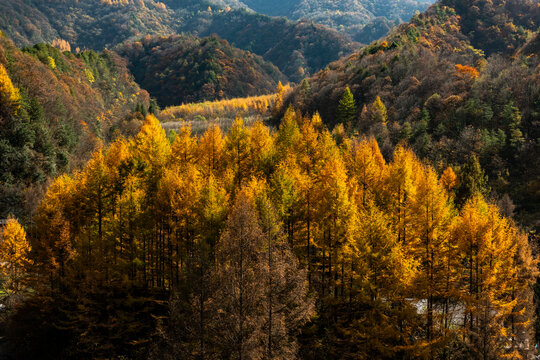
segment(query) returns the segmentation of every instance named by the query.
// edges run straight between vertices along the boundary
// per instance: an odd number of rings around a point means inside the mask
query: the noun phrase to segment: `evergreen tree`
[[[525,141],[523,134],[521,130],[521,123],[522,117],[518,108],[511,102],[504,107],[502,116],[508,129],[508,137],[510,146],[514,148],[519,148]]]
[[[338,103],[337,112],[336,116],[339,123],[346,124],[355,120],[357,111],[356,104],[354,97],[348,86],[344,91],[341,98]]]

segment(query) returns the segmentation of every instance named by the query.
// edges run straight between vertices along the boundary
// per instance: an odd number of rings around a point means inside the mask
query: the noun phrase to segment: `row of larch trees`
[[[59,177],[51,186],[38,211],[32,244],[35,261],[51,292],[67,293],[72,289],[130,287],[171,293],[168,320],[159,325],[160,339],[153,351],[158,358],[291,359],[300,353],[303,358],[442,358],[518,358],[524,355],[532,322],[530,295],[536,267],[526,236],[480,194],[472,194],[459,209],[454,191],[459,181],[451,167],[439,172],[418,159],[406,146],[397,146],[390,163],[383,158],[375,139],[336,137],[326,129],[318,115],[305,119],[290,108],[275,133],[259,122],[247,129],[239,118],[225,136],[216,125],[197,138],[184,126],[171,145],[157,119],[150,115],[134,139],[117,139],[109,148],[97,150],[86,167],[74,175]]]

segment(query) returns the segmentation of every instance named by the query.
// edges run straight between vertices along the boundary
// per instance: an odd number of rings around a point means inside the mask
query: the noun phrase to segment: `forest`
[[[76,54],[61,51],[53,46],[42,44],[19,49],[4,35],[0,35],[0,216],[3,220],[10,214],[29,222],[50,179],[85,163],[100,138],[104,140],[115,138],[114,133],[135,134],[142,123],[143,117],[126,115],[137,104],[149,106],[149,94],[135,83],[123,59],[114,53],[107,51],[100,54],[92,51],[87,51]]]
[[[37,292],[15,314],[7,332],[15,341],[13,351],[22,359],[46,352],[50,358],[106,358],[112,349],[125,356],[144,358],[289,358],[297,352],[305,359],[344,358],[515,358],[530,350],[528,320],[534,311],[530,296],[537,269],[525,234],[477,191],[461,191],[469,178],[481,187],[483,174],[476,159],[457,174],[449,167],[440,172],[418,159],[407,146],[396,147],[392,162],[386,162],[374,138],[349,138],[337,130],[330,134],[318,115],[305,119],[290,108],[274,134],[259,121],[248,129],[239,117],[226,135],[213,126],[198,138],[191,135],[190,127],[183,127],[171,144],[156,118],[150,114],[135,138],[118,138],[108,147],[99,148],[80,172],[58,177],[48,189],[27,238],[16,221],[10,219],[4,233],[16,254],[7,274],[9,289],[20,296],[30,287]]]
[[[302,1],[275,1],[271,3],[259,0],[243,0],[242,3],[254,10],[261,13],[274,16],[284,16],[294,19],[310,19],[317,23],[326,25],[350,36],[354,40],[366,44],[383,37],[397,24],[408,21],[415,13],[425,11],[434,1],[424,0],[417,1],[413,0],[364,0],[332,1],[324,0]]]
[[[305,79],[285,101],[306,113],[318,112],[329,125],[343,124],[348,131],[376,136],[385,157],[391,156],[394,147],[402,141],[408,142],[417,154],[435,164],[441,163],[462,167],[471,153],[477,155],[489,178],[490,192],[497,201],[508,195],[516,202],[519,220],[525,225],[538,229],[539,208],[538,183],[540,165],[538,161],[538,123],[540,108],[538,29],[540,22],[540,9],[536,2],[518,0],[500,1],[495,5],[488,1],[476,1],[473,7],[466,2],[445,0],[412,19],[410,23],[399,27],[385,39],[373,43],[359,52],[334,63],[311,78]],[[340,117],[338,107],[348,87],[355,104],[351,114]],[[468,20],[477,18],[480,7],[485,18],[476,22]]]
[[[136,41],[145,36],[168,36],[186,33],[201,37],[208,37],[216,34],[238,48],[255,53],[278,67],[281,72],[295,81],[301,80],[304,74],[296,74],[301,67],[306,74],[312,74],[344,55],[351,53],[357,46],[347,35],[311,21],[294,21],[283,18],[273,18],[244,9],[215,3],[211,1],[166,0],[162,2],[152,0],[136,1],[131,0],[43,1],[21,0],[1,0],[0,5],[0,29],[19,46],[28,46],[37,43],[51,43],[55,40],[65,42],[70,46],[69,50],[89,50],[100,51],[113,48],[126,41]]]
[[[439,0],[431,6],[423,1],[343,0],[276,1],[274,9],[258,0],[116,0],[62,1],[0,0],[0,339],[0,359],[113,359],[118,360],[159,359],[325,359],[527,360],[539,355],[540,325],[538,253],[540,224],[540,7],[535,0]]]
[[[216,36],[200,39],[188,36],[172,36],[165,38],[153,38],[147,37],[136,42],[124,44],[114,50],[128,61],[128,66],[134,76],[137,83],[152,94],[161,106],[167,106],[198,102],[208,100],[227,99],[273,93],[279,81],[286,82],[286,77],[273,65],[267,62],[260,57],[230,46],[226,40],[222,40]]]

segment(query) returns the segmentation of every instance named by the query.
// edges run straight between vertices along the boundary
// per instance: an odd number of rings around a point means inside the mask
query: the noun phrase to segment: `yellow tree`
[[[196,242],[192,252],[192,263],[189,269],[184,273],[184,277],[187,281],[185,285],[189,292],[189,299],[193,312],[194,321],[199,326],[193,327],[195,339],[199,344],[198,355],[202,358],[208,353],[207,344],[210,331],[209,324],[215,315],[212,311],[212,296],[216,290],[216,284],[212,280],[212,274],[216,261],[216,248],[219,244],[219,240],[227,217],[229,199],[225,190],[212,174],[202,185],[198,195],[198,200],[194,209],[196,213]]]
[[[458,185],[458,180],[457,176],[453,170],[452,167],[447,167],[442,174],[440,178],[440,182],[441,184],[452,197],[453,195],[453,191]]]
[[[123,192],[128,184],[127,177],[128,179],[133,169],[133,165],[130,142],[120,137],[113,142],[105,152],[104,157],[105,166],[107,167],[108,179],[110,190],[110,205],[111,209],[110,220],[111,223],[110,238],[111,261],[114,266],[115,276],[120,274],[116,271],[124,269],[122,264],[121,269],[116,268],[120,261],[125,260],[121,257],[126,254],[125,251],[127,246],[124,242],[126,239],[123,232],[126,229],[123,227],[128,219],[122,218],[125,214],[120,206],[120,202]]]
[[[286,112],[280,124],[275,140],[279,159],[283,159],[289,156],[294,155],[299,139],[300,135],[300,131],[296,119],[296,113],[292,107],[289,107]]]
[[[446,272],[450,270],[446,264],[458,255],[450,245],[450,236],[449,231],[452,215],[452,209],[449,202],[446,189],[441,185],[433,168],[426,165],[417,165],[416,170],[416,190],[410,199],[410,219],[412,226],[407,245],[410,255],[419,261],[420,271],[415,283],[415,291],[417,298],[426,301],[426,340],[431,343],[439,339],[434,330],[434,308],[436,299],[440,300],[442,305],[447,305],[447,301],[451,296],[448,286],[450,274]],[[438,315],[444,311],[437,311]]]
[[[182,165],[192,164],[196,161],[197,149],[197,142],[196,138],[192,136],[191,130],[191,126],[183,125],[178,133],[172,146],[172,160],[175,164]]]
[[[355,196],[358,196],[357,203],[360,206],[366,206],[369,201],[374,201],[377,194],[380,194],[383,189],[383,181],[387,168],[386,163],[380,151],[377,141],[372,136],[369,140],[364,138],[353,142],[351,150],[347,158],[347,163],[351,176],[358,182],[359,188]]]
[[[78,185],[77,198],[83,213],[82,221],[78,239],[80,243],[82,265],[87,275],[93,275],[108,282],[111,260],[112,249],[115,244],[112,235],[113,187],[103,151],[99,148],[94,154],[86,166],[77,178]]]
[[[527,234],[517,229],[515,235],[516,252],[514,261],[517,267],[516,275],[512,283],[512,299],[516,299],[516,304],[513,308],[509,316],[510,331],[508,344],[506,358],[526,358],[533,344],[534,328],[532,321],[536,308],[534,300],[534,293],[533,288],[539,274],[538,267],[538,260],[533,256],[531,247]],[[515,228],[515,224],[511,225]]]
[[[398,240],[406,244],[409,240],[412,225],[410,219],[410,198],[414,196],[416,190],[415,181],[415,175],[418,171],[419,163],[412,150],[406,148],[399,145],[394,152],[394,158],[386,173],[382,202],[389,213],[392,214],[392,221],[393,225],[396,229]]]
[[[148,167],[148,171],[152,172],[156,174],[163,170],[166,163],[171,153],[171,148],[170,143],[163,128],[155,116],[149,114],[145,119],[144,123],[139,132],[134,139],[133,146],[134,154],[144,165]]]
[[[296,232],[299,230],[298,225],[303,219],[304,215],[303,211],[304,195],[303,189],[305,189],[307,180],[298,165],[295,158],[291,157],[280,162],[273,173],[270,180],[270,196],[277,212],[284,223],[285,232],[288,237],[289,243],[293,246],[295,242]]]
[[[35,219],[35,230],[34,235],[31,239],[34,256],[36,260],[36,265],[39,271],[48,275],[51,282],[51,288],[56,287],[67,275],[67,269],[76,255],[76,247],[72,234],[72,229],[80,222],[79,219],[81,215],[78,210],[75,210],[74,199],[78,190],[77,183],[70,177],[66,175],[62,175],[56,179],[48,188],[43,200],[38,207]]]
[[[139,174],[143,180],[145,197],[143,205],[144,211],[141,221],[145,224],[141,229],[141,234],[143,241],[143,278],[152,286],[164,286],[163,278],[158,270],[163,266],[163,251],[164,246],[163,229],[166,219],[162,216],[155,216],[160,214],[157,199],[157,193],[160,180],[164,173],[167,165],[170,161],[171,147],[164,130],[154,115],[148,115],[141,129],[134,139],[132,150]]]
[[[258,177],[267,177],[270,175],[272,168],[272,164],[274,153],[274,140],[270,134],[269,129],[259,120],[248,130],[249,136],[249,163],[248,167],[251,175]]]
[[[158,194],[158,200],[163,206],[164,215],[170,219],[171,223],[171,229],[175,238],[170,245],[178,249],[177,254],[180,260],[180,268],[184,265],[190,267],[194,250],[197,245],[198,239],[196,230],[197,216],[197,205],[200,201],[201,189],[203,183],[200,173],[195,166],[190,166],[180,173],[173,168],[165,170],[165,174],[159,185]]]
[[[243,124],[243,120],[239,117],[237,117],[234,122],[225,140],[226,158],[228,169],[232,170],[235,179],[234,183],[237,188],[241,186],[243,178],[248,175],[250,170],[249,168],[250,142],[249,132],[248,131]]]
[[[277,116],[283,107],[284,103],[284,99],[283,98],[285,89],[281,82],[279,80],[278,85],[276,91],[276,97],[274,105],[272,112],[273,116]]]
[[[460,291],[460,298],[464,306],[463,329],[466,335],[464,339],[472,357],[488,359],[501,357],[511,346],[510,342],[512,337],[511,330],[512,325],[509,321],[513,311],[517,304],[514,291],[518,268],[515,260],[517,250],[516,241],[517,231],[508,220],[501,216],[495,206],[487,204],[481,195],[477,194],[466,202],[460,216],[453,229],[454,241],[459,245],[460,261],[463,265],[461,274],[462,280],[462,287]]]
[[[371,200],[358,211],[353,214],[348,233],[348,240],[344,249],[344,256],[350,267],[346,272],[348,301],[344,305],[347,310],[346,314],[342,314],[338,327],[344,339],[342,348],[344,354],[350,353],[368,358],[397,358],[400,347],[405,348],[414,342],[416,326],[415,309],[406,299],[413,280],[416,276],[416,265],[408,256],[402,243],[398,242],[391,225],[391,218],[377,207]]]
[[[28,267],[33,263],[29,256],[30,255],[31,247],[26,237],[26,232],[16,219],[9,217],[4,227],[0,229],[0,273],[2,277],[3,290],[10,295],[19,293],[25,289],[26,285]]]
[[[16,110],[20,107],[20,102],[21,98],[19,89],[14,86],[4,66],[0,63],[0,100],[4,103]]]
[[[213,175],[217,177],[221,176],[223,168],[224,146],[223,136],[220,128],[216,125],[212,125],[208,129],[201,137],[198,143],[198,147],[196,152],[198,156],[198,160],[197,162],[200,167],[201,172],[206,179]]]
[[[347,175],[345,166],[339,154],[336,153],[326,161],[320,172],[315,186],[316,220],[318,224],[318,243],[322,250],[322,286],[321,288],[323,297],[326,291],[326,273],[328,273],[329,292],[333,286],[334,294],[334,298],[338,296],[338,263],[341,259],[341,268],[344,266],[342,255],[339,250],[345,245],[347,238],[347,234],[353,210],[349,197],[349,192]],[[343,280],[341,291],[343,294]]]
[[[142,251],[142,240],[140,234],[141,220],[143,203],[145,195],[140,179],[135,176],[129,176],[123,180],[123,190],[117,201],[116,228],[118,234],[117,245],[119,268],[122,274],[130,281],[135,283],[142,284],[142,280],[138,276],[143,264],[142,261],[144,255]]]
[[[324,164],[324,160],[327,155],[324,151],[325,150],[319,141],[323,124],[320,116],[317,112],[311,119],[306,118],[302,123],[300,130],[300,136],[297,145],[296,154],[299,166],[303,175],[298,183],[299,184],[303,200],[301,204],[302,216],[306,226],[306,249],[308,269],[308,280],[311,286],[311,260],[312,254],[311,247],[313,235],[313,224],[315,208],[315,190],[314,186],[317,181],[317,176]],[[328,137],[324,139],[330,141]],[[325,135],[329,134],[326,131]]]
[[[371,118],[373,122],[373,123],[377,124],[379,123],[385,126],[386,126],[388,118],[387,111],[386,107],[379,96],[377,96],[376,100],[372,103],[371,108]]]
[[[300,128],[300,135],[296,147],[296,155],[298,159],[299,166],[309,177],[313,177],[320,169],[322,165],[322,160],[327,156],[322,152],[323,150],[320,145],[319,138],[321,133],[320,130],[322,123],[320,116],[316,114],[310,119],[304,119]]]

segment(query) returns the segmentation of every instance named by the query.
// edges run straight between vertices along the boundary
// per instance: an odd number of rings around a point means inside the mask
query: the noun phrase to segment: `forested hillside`
[[[284,0],[271,2],[259,0],[242,0],[243,4],[257,12],[273,16],[284,16],[294,20],[309,19],[317,23],[324,24],[352,37],[356,41],[367,43],[385,36],[393,26],[408,21],[417,11],[422,12],[435,1],[429,0],[344,0],[340,1],[318,0]],[[389,27],[381,26],[386,23]]]
[[[357,54],[342,59],[299,86],[289,101],[309,113],[320,112],[323,118],[331,124],[343,123],[348,130],[376,136],[387,157],[395,145],[404,141],[408,142],[418,154],[436,164],[464,165],[472,153],[476,154],[487,173],[493,197],[503,199],[507,193],[518,205],[523,223],[538,226],[540,169],[538,153],[540,94],[537,44],[540,21],[540,8],[535,1],[510,0],[465,2],[444,0],[399,28],[385,39],[370,45]],[[346,100],[345,89],[350,88],[352,99],[348,112],[339,109],[340,100]]]
[[[349,38],[333,30],[309,21],[293,22],[283,18],[272,18],[242,10],[223,12],[207,12],[193,18],[183,29],[187,31],[194,29],[201,36],[207,36],[215,33],[227,40],[234,46],[251,51],[256,54],[260,55],[275,65],[292,81],[297,82],[323,68],[329,63],[351,52],[359,46],[351,42]]]
[[[127,60],[129,68],[133,73],[138,84],[152,94],[161,106],[179,105],[185,103],[226,98],[242,97],[273,93],[277,87],[279,81],[285,82],[286,78],[275,66],[265,61],[260,57],[233,47],[216,36],[201,39],[186,35],[184,36],[156,37],[147,37],[135,42],[124,44],[114,50]]]
[[[37,211],[35,229],[30,235],[33,264],[27,266],[41,282],[35,284],[30,276],[15,279],[20,295],[28,285],[36,291],[17,311],[6,329],[16,358],[103,358],[113,354],[142,359],[227,358],[272,359],[276,357],[313,359],[364,358],[441,358],[464,359],[527,355],[530,351],[531,289],[536,269],[526,236],[479,193],[462,194],[456,186],[473,172],[438,171],[418,159],[408,147],[396,147],[391,163],[385,161],[374,138],[349,138],[337,129],[331,135],[318,116],[302,119],[290,109],[274,135],[260,121],[247,129],[239,118],[225,135],[216,127],[209,128],[200,138],[192,137],[189,127],[184,127],[171,145],[157,119],[149,115],[137,137],[118,139],[110,147],[97,150],[81,172],[56,178]]]
[[[296,21],[256,14],[239,1],[154,0],[0,0],[0,26],[23,47],[0,35],[0,359],[241,360],[423,359],[428,360],[526,360],[539,356],[540,326],[539,245],[540,207],[540,7],[537,0],[441,0],[379,40],[360,49],[340,32],[308,20]],[[333,22],[358,14],[361,8],[399,15],[398,1],[355,1],[290,1],[286,16],[292,19],[297,8]],[[361,31],[374,31],[391,20],[379,20]],[[253,7],[271,4],[247,0]],[[52,43],[33,46],[33,39]]]
[[[175,14],[162,3],[153,0],[135,1],[131,0],[43,1],[21,0],[1,0],[0,5],[0,28],[19,46],[33,45],[37,43],[51,43],[56,39],[61,39],[70,43],[73,50],[77,48],[83,49],[102,50],[107,47],[111,47],[127,39],[147,35],[167,35],[173,33],[180,20]]]
[[[106,48],[111,48],[127,40],[135,41],[146,35],[157,35],[166,36],[188,32],[204,37],[216,34],[225,39],[234,46],[254,53],[273,63],[287,76],[293,81],[300,81],[305,74],[312,74],[344,55],[351,53],[355,46],[348,37],[324,26],[269,17],[243,10],[235,10],[230,7],[207,1],[189,1],[167,0],[162,2],[151,0],[136,1],[132,0],[43,1],[21,0],[0,0],[0,28],[20,46],[32,45],[39,42],[67,41],[72,49],[91,49],[100,51]]]
[[[150,95],[145,91],[141,91],[129,72],[124,61],[114,53],[106,51],[100,54],[88,51],[77,54],[62,52],[51,46],[42,44],[20,50],[12,42],[2,35],[0,41],[0,219],[12,214],[25,218],[30,215],[50,178],[76,167],[87,160],[90,153],[102,139],[112,138],[119,125],[124,133],[130,133],[128,123],[122,123],[128,113],[135,109],[137,103],[148,105]]]

